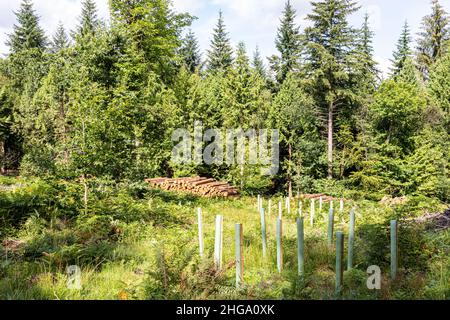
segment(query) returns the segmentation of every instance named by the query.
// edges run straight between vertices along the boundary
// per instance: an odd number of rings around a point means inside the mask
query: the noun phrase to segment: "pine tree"
[[[271,68],[279,85],[285,80],[288,73],[293,71],[298,68],[301,51],[300,33],[299,28],[295,23],[296,11],[288,0],[285,5],[282,18],[280,19],[281,24],[278,30],[275,44],[280,56],[272,56],[270,59]]]
[[[432,68],[430,72],[430,78],[428,84],[428,90],[432,104],[440,109],[442,113],[443,118],[443,122],[446,128],[448,133],[450,133],[450,65],[450,50],[440,59],[437,62]]]
[[[410,29],[407,21],[406,20],[403,27],[402,32],[397,44],[396,50],[393,54],[393,58],[391,62],[393,66],[391,69],[391,76],[395,76],[399,74],[404,66],[406,60],[412,57],[412,53],[411,45],[412,39],[410,33]]]
[[[369,16],[367,13],[364,17],[364,21],[362,27],[360,31],[360,37],[359,42],[356,49],[358,57],[359,68],[360,76],[361,74],[360,84],[363,89],[369,91],[365,93],[371,93],[375,90],[378,78],[379,71],[377,67],[377,63],[374,59],[374,55],[373,42],[374,32],[370,29],[369,22]]]
[[[358,59],[354,57],[357,38],[357,31],[350,27],[347,17],[359,9],[354,1],[342,0],[321,0],[323,1],[312,2],[313,12],[306,17],[313,25],[305,30],[306,50],[305,71],[310,79],[317,103],[327,116],[328,164],[328,176],[331,180],[333,173],[333,165],[335,114],[345,105],[345,101],[354,95],[354,91],[349,81],[352,71],[356,67],[351,64]]]
[[[440,4],[438,0],[432,0],[432,13],[423,18],[422,26],[422,30],[419,35],[417,50],[417,60],[420,70],[423,74],[425,79],[427,79],[429,74],[430,69],[435,62],[444,55],[448,48],[448,42],[450,39],[450,19],[445,9]]]
[[[15,12],[18,24],[14,25],[13,29],[13,33],[9,35],[9,38],[6,44],[9,46],[12,53],[16,53],[23,50],[32,49],[36,48],[37,49],[44,50],[47,44],[47,40],[44,31],[39,25],[39,18],[33,8],[33,4],[31,0],[23,0],[20,8],[18,12]]]
[[[58,52],[63,49],[68,48],[70,43],[69,40],[68,36],[62,23],[60,23],[53,37],[52,44],[52,50],[54,53]]]
[[[252,66],[257,74],[258,74],[264,79],[268,78],[267,77],[266,69],[262,58],[259,49],[259,47],[257,46],[253,55]]]
[[[230,43],[230,40],[226,31],[222,11],[220,11],[217,25],[214,31],[213,39],[211,42],[211,47],[208,53],[208,70],[213,72],[226,69],[232,65],[233,61],[233,50]]]
[[[195,72],[197,68],[201,66],[201,55],[197,39],[191,29],[183,40],[183,44],[179,51],[179,53],[185,64],[188,69],[191,73]]]
[[[94,0],[84,0],[82,3],[82,10],[81,15],[79,19],[79,25],[76,32],[75,37],[76,35],[83,36],[90,35],[94,34],[100,23],[97,14],[97,8]]]

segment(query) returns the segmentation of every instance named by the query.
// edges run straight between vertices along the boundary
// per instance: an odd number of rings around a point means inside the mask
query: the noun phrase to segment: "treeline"
[[[121,180],[141,180],[146,177],[204,175],[227,180],[246,190],[288,190],[315,191],[326,183],[337,183],[366,192],[391,195],[418,193],[449,200],[450,60],[450,38],[449,17],[437,0],[432,0],[431,13],[425,17],[415,48],[408,24],[404,25],[393,58],[390,76],[383,80],[373,57],[373,34],[366,16],[358,29],[350,25],[347,18],[360,9],[356,1],[342,0],[318,0],[312,2],[312,12],[306,16],[310,26],[303,31],[295,23],[296,11],[288,0],[282,13],[275,43],[278,54],[269,58],[268,68],[256,47],[251,58],[243,42],[233,49],[222,13],[213,32],[210,49],[202,56],[196,37],[188,28],[195,17],[174,12],[169,0],[110,1],[111,22],[107,24],[98,19],[94,0],[84,0],[79,26],[68,34],[62,24],[50,40],[39,25],[39,18],[30,0],[24,0],[16,15],[17,21],[8,42],[10,54],[0,62],[0,155],[2,170],[20,168],[21,174],[70,178],[95,176]],[[261,176],[257,166],[230,166],[178,165],[171,163],[172,133],[177,128],[193,129],[195,121],[202,121],[204,128],[278,128],[281,136],[281,170],[276,177]]]

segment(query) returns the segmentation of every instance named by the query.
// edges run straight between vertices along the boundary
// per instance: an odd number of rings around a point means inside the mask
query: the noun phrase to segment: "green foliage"
[[[417,59],[419,67],[425,78],[429,78],[429,72],[432,67],[447,51],[448,40],[450,42],[450,20],[448,14],[439,2],[439,0],[432,0],[432,13],[424,17],[422,23],[422,29],[419,35],[417,50]]]
[[[450,86],[450,52],[441,59],[435,64],[431,71],[430,76],[430,80],[428,84],[428,88],[430,95],[431,104],[438,108],[438,112],[442,113],[442,117],[448,133],[450,132],[450,92],[448,89]]]
[[[211,42],[211,47],[208,53],[207,61],[208,65],[208,71],[213,72],[222,71],[230,67],[233,62],[233,52],[228,35],[226,31],[222,11],[220,11],[218,21],[215,29],[214,30],[213,38]]]
[[[379,90],[375,95],[375,99],[374,103],[371,107],[374,124],[374,129],[380,133],[382,139],[385,139],[386,143],[395,145],[407,152],[412,149],[412,143],[411,138],[420,130],[420,126],[418,126],[421,114],[424,110],[426,105],[426,100],[421,94],[420,89],[413,85],[402,81],[387,80],[381,85]]]
[[[20,10],[15,14],[17,19],[17,23],[14,27],[13,33],[9,35],[9,38],[7,44],[10,48],[11,53],[17,53],[23,50],[38,49],[42,51],[46,48],[47,40],[44,31],[39,25],[39,18],[36,14],[33,8],[33,4],[31,0],[22,0]]]
[[[296,16],[296,11],[288,0],[285,5],[282,18],[280,20],[280,25],[277,32],[277,36],[275,41],[275,45],[279,53],[279,56],[272,56],[270,59],[271,68],[276,80],[278,81],[278,84],[282,84],[290,72],[297,70],[299,66],[299,62],[302,49],[300,35],[299,27],[297,27],[295,22]]]
[[[97,11],[96,4],[94,0],[82,0],[82,8],[81,15],[79,19],[79,24],[74,35],[75,38],[78,37],[92,36],[97,30],[100,24],[100,22],[97,16]]]
[[[405,63],[412,55],[412,51],[411,46],[412,38],[411,38],[409,25],[406,20],[402,30],[401,35],[397,43],[396,49],[393,54],[393,58],[391,61],[393,66],[391,69],[391,76],[395,76],[399,74],[403,68]]]
[[[70,44],[70,41],[64,27],[62,23],[60,23],[53,37],[52,42],[52,47],[51,51],[55,53],[68,48]]]
[[[201,55],[197,38],[196,38],[194,33],[190,30],[183,40],[183,44],[179,51],[179,53],[189,71],[192,73],[196,72],[197,68],[200,68],[202,63],[201,59]]]

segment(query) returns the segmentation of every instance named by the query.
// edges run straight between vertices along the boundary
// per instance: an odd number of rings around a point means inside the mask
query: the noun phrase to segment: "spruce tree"
[[[401,71],[405,64],[406,60],[412,57],[412,53],[411,45],[412,39],[410,33],[410,29],[407,21],[406,20],[402,30],[401,35],[397,43],[396,50],[393,54],[393,58],[391,61],[392,65],[391,72],[391,76],[397,76]]]
[[[261,56],[259,49],[259,47],[257,46],[253,55],[252,66],[257,74],[258,74],[264,79],[266,79],[267,76],[265,67],[264,62]]]
[[[76,35],[83,36],[90,35],[94,34],[100,23],[97,14],[97,8],[94,0],[84,0],[82,3],[82,10],[81,15],[79,19],[79,25],[76,32],[75,37]]]
[[[214,31],[213,39],[211,42],[211,47],[208,51],[208,70],[212,72],[229,68],[233,62],[233,50],[230,43],[224,22],[222,11],[220,11],[217,25]]]
[[[52,44],[52,50],[54,53],[58,52],[63,49],[69,47],[69,39],[64,27],[61,21],[53,37]]]
[[[358,66],[361,77],[359,80],[362,89],[368,91],[365,93],[371,93],[375,90],[378,77],[379,71],[377,67],[377,63],[374,59],[374,55],[373,42],[374,32],[370,29],[369,22],[369,16],[367,13],[364,17],[364,21],[362,27],[360,31],[360,37],[359,42],[357,46],[357,50],[358,60],[359,66]]]
[[[357,31],[350,26],[346,18],[359,9],[354,1],[342,0],[324,0],[312,2],[313,12],[306,17],[313,25],[305,29],[305,54],[305,71],[309,78],[318,105],[326,115],[327,121],[327,133],[328,149],[327,153],[328,165],[328,178],[333,178],[333,162],[335,117],[342,107],[346,105],[345,101],[355,94],[350,81],[354,68],[352,61],[358,60],[354,57],[357,38]]]
[[[288,73],[295,70],[298,66],[301,52],[301,44],[299,27],[295,24],[296,12],[289,0],[286,2],[281,21],[281,25],[279,26],[275,43],[277,49],[279,53],[279,56],[272,56],[270,59],[271,68],[279,85],[285,80]]]
[[[23,50],[32,49],[37,49],[44,50],[47,44],[47,40],[44,31],[39,25],[39,18],[34,9],[33,8],[33,4],[31,0],[23,0],[19,11],[15,13],[17,20],[17,24],[14,25],[13,29],[13,33],[9,35],[9,38],[6,43],[9,46],[12,53],[16,53]]]
[[[417,60],[420,70],[423,74],[425,79],[427,79],[429,74],[430,69],[435,62],[444,55],[448,48],[448,42],[450,38],[450,20],[448,15],[444,8],[440,4],[438,0],[432,0],[432,13],[423,18],[422,26],[422,30],[419,35],[417,50]]]
[[[184,62],[186,66],[190,72],[194,73],[199,66],[200,68],[201,62],[201,55],[197,39],[194,33],[190,30],[183,40],[181,48],[180,47],[179,53]]]

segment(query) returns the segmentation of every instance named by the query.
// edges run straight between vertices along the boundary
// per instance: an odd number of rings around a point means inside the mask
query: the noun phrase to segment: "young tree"
[[[184,28],[190,25],[193,18],[188,14],[177,14],[172,10],[171,1],[167,0],[138,0],[130,2],[126,2],[119,0],[110,0],[112,21],[115,26],[114,30],[125,39],[127,50],[133,55],[143,55],[138,60],[161,77],[165,83],[171,83],[174,79],[178,71],[177,64],[173,62],[177,58],[177,53],[182,43],[181,36]]]
[[[357,35],[357,31],[350,26],[346,18],[359,9],[354,1],[340,0],[324,0],[312,2],[313,12],[306,17],[313,25],[305,30],[306,45],[305,70],[317,102],[322,111],[326,113],[328,149],[327,153],[328,165],[328,179],[333,178],[333,162],[335,118],[336,114],[354,94],[354,88],[351,83],[355,67],[355,50]]]
[[[264,79],[267,79],[267,74],[263,59],[262,58],[259,49],[259,47],[257,46],[253,55],[252,66],[256,72],[257,73]]]
[[[413,52],[411,48],[411,44],[412,40],[410,33],[410,29],[407,21],[406,20],[402,30],[401,35],[397,43],[396,49],[393,54],[393,58],[391,61],[392,65],[391,72],[391,76],[395,77],[400,73],[405,64],[406,60],[412,58],[412,54]]]
[[[91,35],[95,33],[100,24],[97,14],[97,9],[96,4],[94,0],[83,0],[82,5],[82,10],[81,15],[79,19],[79,24],[76,30],[76,35],[82,36]]]
[[[46,48],[47,40],[44,31],[39,25],[39,18],[33,8],[33,4],[31,0],[23,0],[19,11],[15,13],[17,20],[17,24],[14,25],[12,34],[10,34],[6,44],[10,47],[11,53],[15,53],[29,49],[38,49],[42,51]]]
[[[233,50],[230,43],[224,22],[222,11],[219,12],[219,17],[216,28],[214,30],[213,38],[211,42],[211,47],[208,51],[208,56],[207,60],[208,66],[208,71],[214,72],[220,70],[224,70],[228,68],[232,65],[233,61]]]
[[[446,127],[448,133],[450,133],[450,65],[450,51],[445,56],[440,59],[431,69],[430,76],[428,84],[428,91],[430,95],[432,105],[438,108],[442,114],[444,124]]]
[[[61,21],[53,37],[52,44],[52,52],[55,53],[60,51],[60,50],[68,48],[70,44],[69,38]]]
[[[428,78],[430,69],[435,62],[444,55],[448,48],[450,37],[450,19],[447,13],[438,0],[432,0],[432,13],[423,18],[422,26],[422,30],[419,35],[417,50],[417,60],[420,70],[423,74],[424,78]]]
[[[374,32],[370,29],[369,20],[369,16],[367,13],[364,17],[364,21],[362,27],[360,31],[360,35],[358,43],[356,48],[358,68],[361,77],[362,78],[358,79],[359,84],[366,94],[370,94],[374,92],[378,81],[378,77],[379,71],[377,67],[377,63],[374,59],[374,55],[373,42]]]
[[[371,108],[373,124],[374,129],[380,134],[380,136],[386,144],[395,146],[401,148],[403,153],[407,153],[413,150],[412,138],[421,128],[420,118],[421,114],[424,110],[427,102],[419,87],[413,84],[398,79],[396,80],[391,79],[384,82],[379,89],[375,96],[375,100]]]
[[[287,77],[275,97],[270,109],[268,117],[268,126],[280,130],[280,161],[283,162],[281,175],[286,183],[289,196],[293,196],[293,190],[294,186],[305,190],[308,184],[315,173],[313,169],[317,168],[318,159],[320,158],[322,143],[318,129],[317,111],[314,100],[303,88],[300,79],[294,73],[289,73]]]
[[[296,11],[288,0],[285,5],[282,17],[280,21],[281,25],[279,26],[275,43],[277,49],[279,53],[279,56],[272,56],[270,59],[271,68],[279,84],[281,84],[285,79],[288,73],[297,69],[300,62],[301,48],[300,34],[299,27],[295,24]]]
[[[194,73],[201,65],[201,55],[197,39],[194,33],[190,30],[183,40],[183,43],[179,51],[180,56],[181,56],[186,66],[191,73]]]

